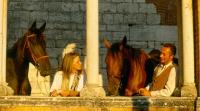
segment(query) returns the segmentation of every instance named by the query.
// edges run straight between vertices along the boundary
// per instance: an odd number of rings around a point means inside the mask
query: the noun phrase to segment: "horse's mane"
[[[23,48],[23,40],[24,42],[23,38],[19,38],[10,49],[7,50],[7,56],[10,57],[15,58],[15,61],[19,63],[19,66],[21,62],[22,64],[23,60],[24,53]]]
[[[120,51],[120,43],[115,43],[113,44],[112,44],[110,49],[113,54],[114,54]]]
[[[142,53],[141,49],[137,48],[134,48],[129,45],[125,44],[124,46],[123,44],[123,47],[125,50],[124,54],[125,52],[127,56],[134,59],[138,59],[139,55]],[[113,54],[114,54],[120,51],[120,43],[114,43],[112,44],[110,49]]]

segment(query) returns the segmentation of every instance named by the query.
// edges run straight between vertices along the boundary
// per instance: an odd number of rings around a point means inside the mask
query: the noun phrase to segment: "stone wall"
[[[53,68],[56,69],[58,65],[58,57],[61,53],[66,44],[73,42],[77,43],[78,49],[81,55],[82,59],[84,59],[85,53],[86,38],[85,31],[85,20],[86,22],[85,14],[86,10],[85,5],[85,0],[9,0],[8,6],[8,49],[12,46],[15,41],[25,33],[35,19],[38,23],[39,27],[43,22],[47,22],[46,30],[45,31],[47,43],[47,50],[50,57]],[[105,62],[104,62],[106,50],[103,45],[102,40],[105,38],[109,39],[112,43],[119,41],[123,38],[124,35],[127,35],[128,39],[128,43],[134,47],[143,48],[147,52],[155,48],[160,48],[163,43],[167,42],[171,42],[178,46],[177,41],[177,26],[171,26],[161,25],[161,18],[159,13],[157,13],[156,6],[152,3],[146,3],[145,0],[99,0],[99,18],[100,24],[99,28],[100,34],[99,36],[100,40],[100,73],[102,73],[104,78],[106,77]],[[106,78],[103,80],[106,81]]]

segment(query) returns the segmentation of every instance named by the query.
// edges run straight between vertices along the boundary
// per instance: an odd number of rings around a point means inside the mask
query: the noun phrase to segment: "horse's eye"
[[[37,61],[35,65],[37,69],[38,67],[39,69],[39,63]]]

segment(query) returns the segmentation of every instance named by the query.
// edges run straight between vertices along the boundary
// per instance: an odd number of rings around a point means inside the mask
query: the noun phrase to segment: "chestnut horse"
[[[28,32],[26,32],[22,38],[18,39],[18,41],[14,44],[12,48],[7,51],[6,71],[6,80],[9,86],[14,90],[14,94],[17,95],[30,95],[31,91],[31,87],[28,79],[28,75],[29,63],[30,61],[40,72],[41,76],[46,76],[50,74],[50,63],[49,58],[47,54],[46,49],[45,37],[43,33],[45,29],[46,23],[43,24],[40,28],[36,28],[36,20],[29,29]]]
[[[104,39],[104,44],[107,49],[107,54],[105,59],[107,71],[108,81],[108,89],[109,95],[113,95],[115,96],[120,95],[131,96],[136,95],[139,88],[143,88],[145,87],[146,77],[147,77],[145,69],[146,62],[148,59],[148,55],[142,50],[133,48],[128,45],[127,44],[127,40],[125,36],[122,41],[118,43],[111,44],[108,40]]]

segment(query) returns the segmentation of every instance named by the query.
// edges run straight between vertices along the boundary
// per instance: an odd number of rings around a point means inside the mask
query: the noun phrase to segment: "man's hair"
[[[176,46],[174,44],[168,43],[166,43],[162,46],[165,47],[166,47],[170,49],[173,56],[174,55],[175,57],[176,51]]]

